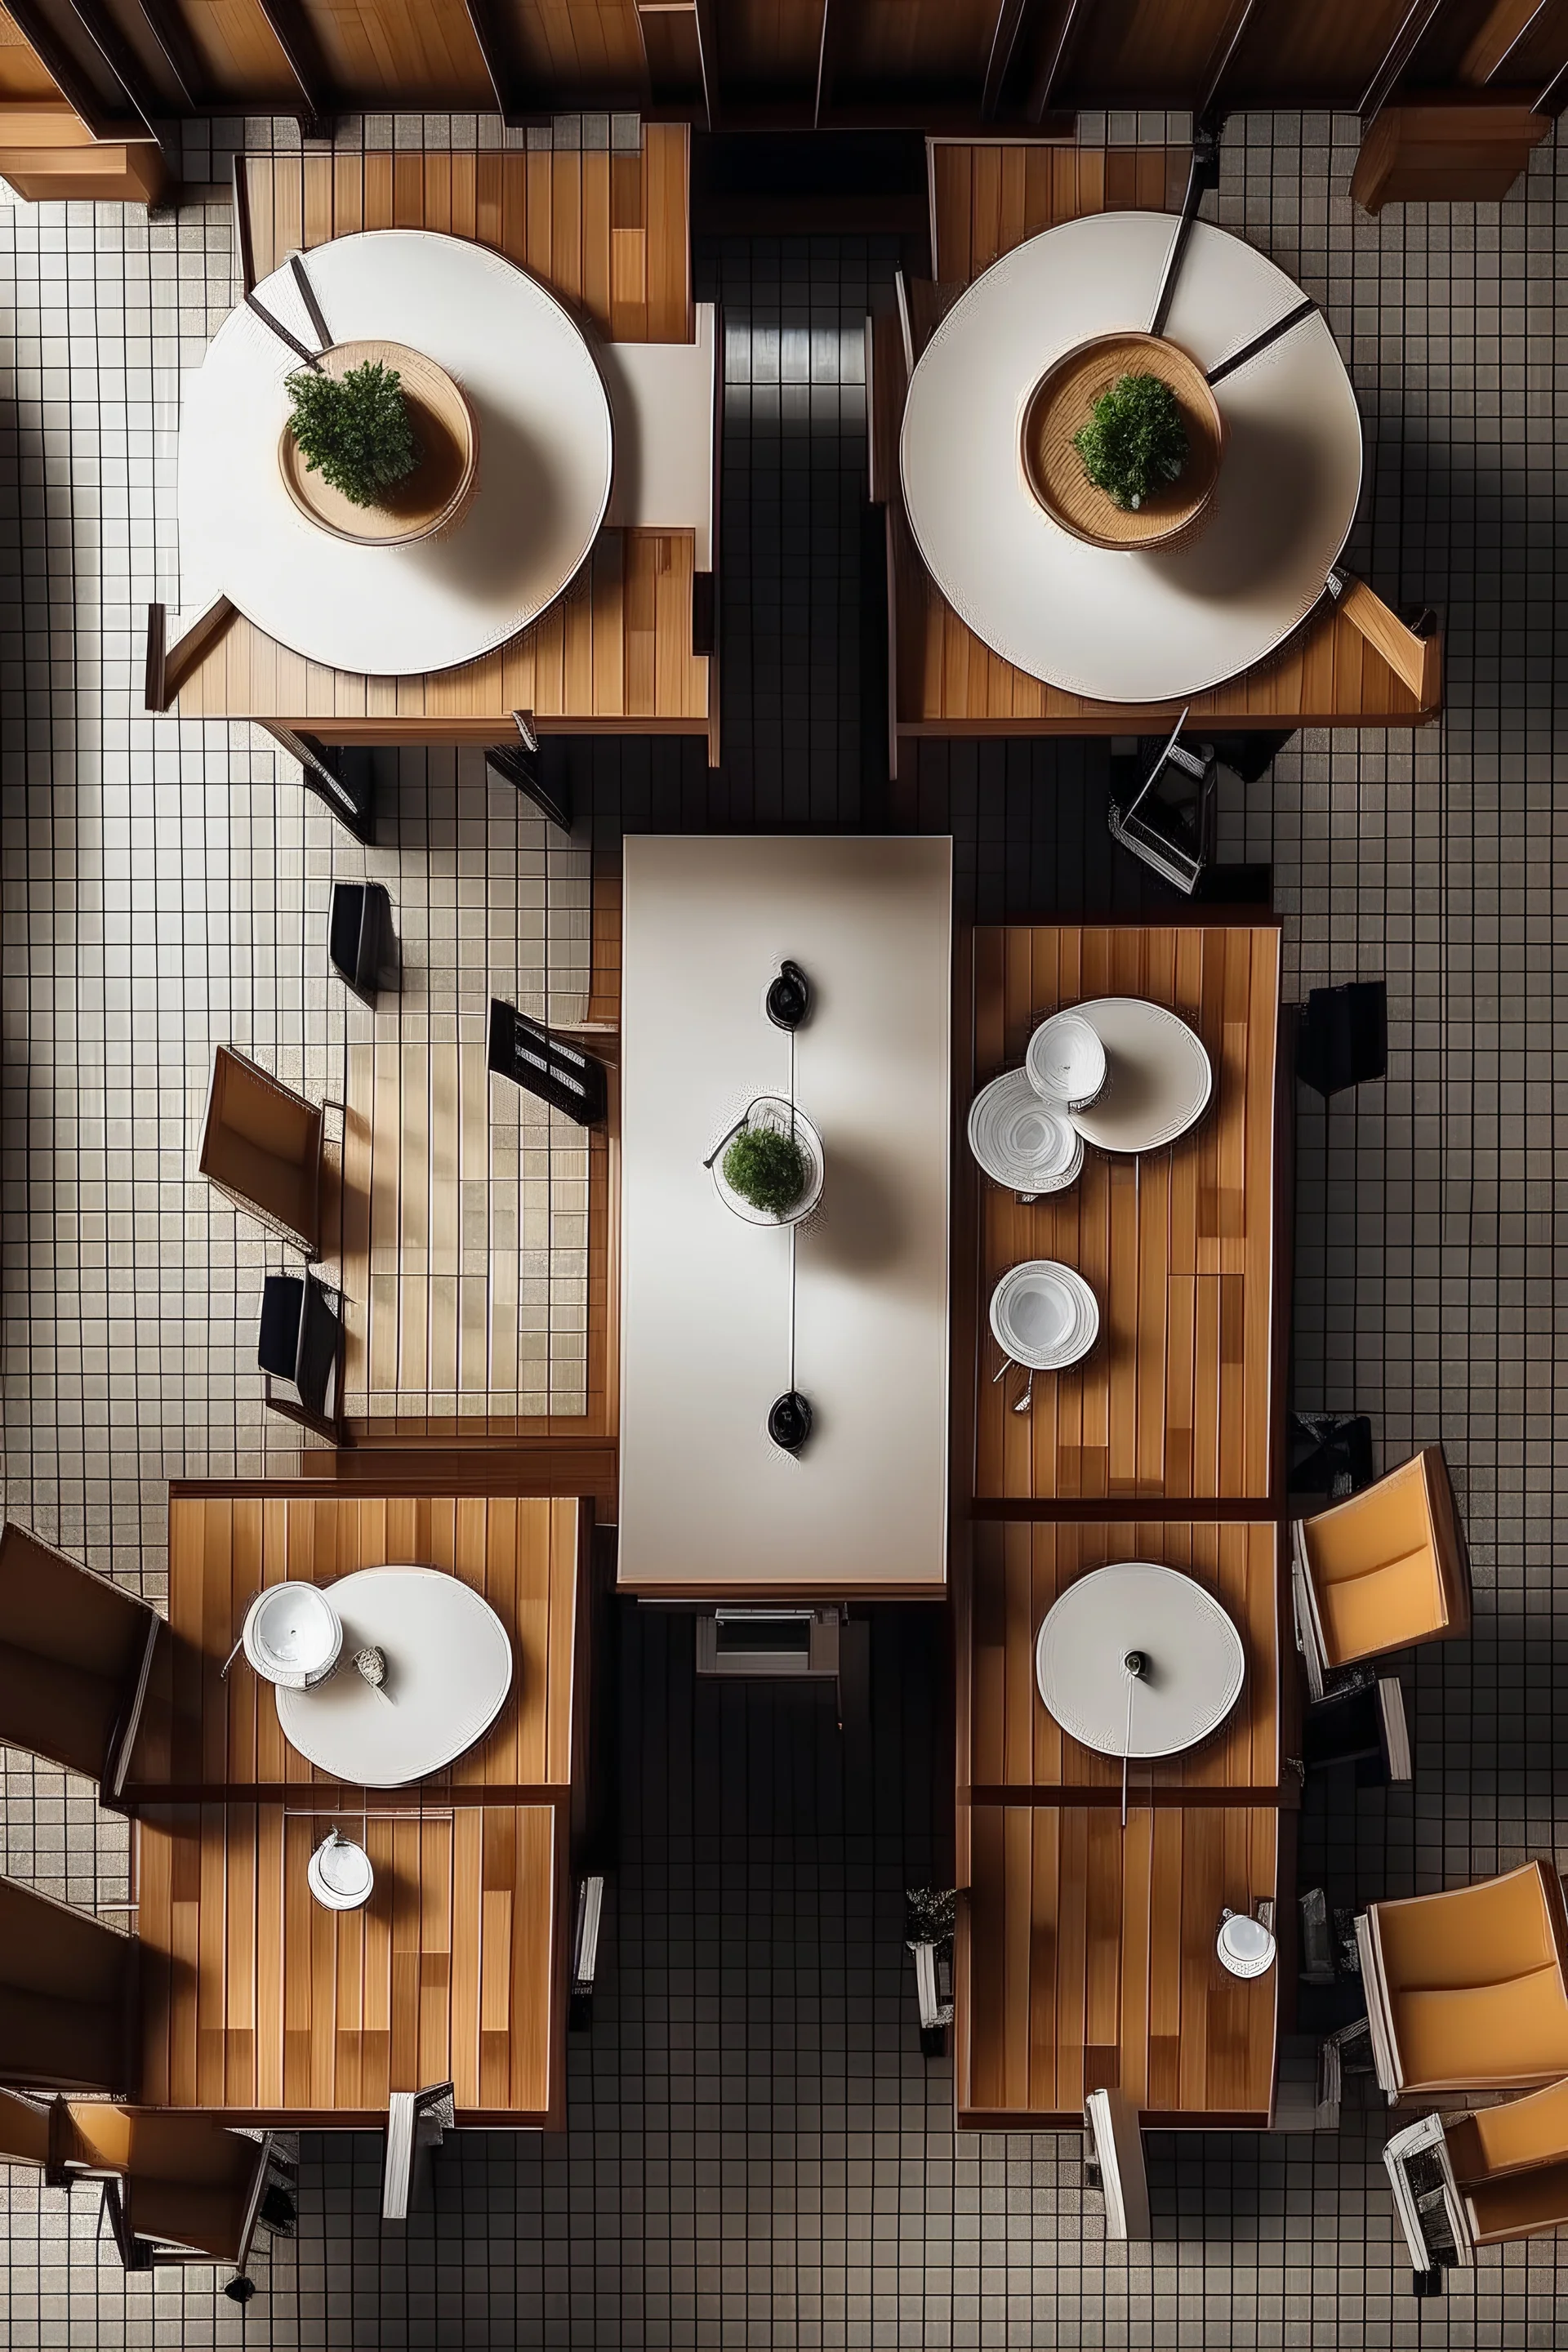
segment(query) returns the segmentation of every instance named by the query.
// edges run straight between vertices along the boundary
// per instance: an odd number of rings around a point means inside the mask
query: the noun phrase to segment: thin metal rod
[[[1194,138],[1188,183],[1182,209],[1168,254],[1149,330],[1151,336],[1163,335],[1172,304],[1184,254],[1204,193],[1218,185],[1218,142],[1213,134],[1200,131]]]
[[[1210,372],[1205,380],[1212,388],[1266,350],[1309,317],[1316,313],[1318,306],[1311,297],[1305,297],[1300,303]]]
[[[319,304],[313,287],[305,268],[301,257],[297,254],[290,257],[290,268],[297,287],[317,335],[320,352],[323,354],[332,347],[333,340]]]
[[[245,297],[246,303],[270,331],[313,370],[320,372],[320,355],[312,352],[289,330],[273,314],[258,298],[254,292],[247,292]]]

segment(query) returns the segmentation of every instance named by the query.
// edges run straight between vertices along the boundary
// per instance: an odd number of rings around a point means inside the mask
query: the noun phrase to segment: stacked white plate
[[[1069,1010],[1050,1015],[1035,1029],[1026,1049],[1026,1066],[1032,1087],[1044,1098],[1060,1101],[1071,1110],[1086,1109],[1095,1101],[1106,1083],[1107,1065],[1105,1047],[1096,1028],[1078,1012]]]
[[[994,1181],[1026,1195],[1060,1192],[1075,1181],[1083,1166],[1084,1146],[1063,1105],[1042,1098],[1026,1069],[1009,1072],[987,1085],[973,1099],[968,1121],[968,1140],[976,1161]]]
[[[1077,1271],[1052,1260],[1026,1261],[1003,1276],[991,1297],[990,1321],[994,1338],[1010,1359],[1021,1366],[1041,1371],[1061,1370],[1079,1361],[1093,1346],[1100,1328],[1100,1309],[1093,1292]]]

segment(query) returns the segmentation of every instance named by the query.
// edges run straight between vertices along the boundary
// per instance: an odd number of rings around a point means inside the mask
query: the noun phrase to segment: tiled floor
[[[252,2346],[846,2346],[1517,2347],[1568,2343],[1551,2241],[1511,2250],[1418,2309],[1377,2161],[1384,2124],[1356,2085],[1339,2137],[1154,2141],[1155,2247],[1108,2252],[1069,2138],[952,2137],[950,2070],[917,2057],[899,1890],[942,1865],[942,1647],[934,1621],[910,1610],[873,1623],[870,1730],[840,1734],[812,1698],[694,1691],[680,1620],[632,1619],[622,1653],[622,1841],[593,2034],[573,2044],[565,2140],[474,2139],[438,2158],[437,2207],[395,2244],[379,2235],[375,2142],[308,2145],[298,2244],[278,2246],[242,2329]],[[1361,393],[1371,466],[1357,556],[1383,592],[1447,607],[1449,717],[1423,737],[1300,741],[1222,815],[1226,855],[1272,862],[1292,980],[1387,974],[1393,1047],[1387,1084],[1299,1113],[1296,1400],[1370,1412],[1385,1457],[1441,1436],[1464,1500],[1478,1591],[1474,1638],[1407,1662],[1415,1790],[1307,1809],[1302,1866],[1344,1900],[1456,1881],[1554,1849],[1568,1752],[1555,1722],[1555,1012],[1568,988],[1568,943],[1554,902],[1556,274],[1568,254],[1555,150],[1537,151],[1524,196],[1495,209],[1352,214],[1352,122],[1254,118],[1231,124],[1218,217],[1253,236],[1325,302]],[[346,851],[257,741],[143,720],[131,709],[140,600],[171,577],[169,454],[175,380],[229,299],[225,223],[200,207],[152,229],[111,213],[0,215],[0,248],[17,272],[15,431],[3,479],[23,519],[24,572],[5,612],[4,1419],[7,1506],[155,1593],[169,1471],[257,1454],[261,1439],[245,1354],[264,1251],[184,1180],[184,1144],[212,1036],[233,1034],[323,1087],[353,1013],[321,979],[324,885]],[[880,803],[861,760],[858,315],[891,250],[832,240],[729,246],[699,257],[729,319],[723,771],[684,745],[558,748],[602,842],[620,826],[858,821]],[[486,991],[581,985],[583,862],[498,788],[436,756],[401,762],[395,847],[378,851],[440,1020]],[[1104,766],[1077,746],[932,751],[903,805],[956,834],[963,903],[989,918],[1101,909],[1129,886],[1098,854]],[[209,2279],[126,2283],[95,2251],[91,2204],[38,2196],[13,2179],[0,2347],[237,2343],[242,2321]],[[5,1866],[87,1900],[118,1892],[123,1848],[94,1832],[90,1801],[8,1759]]]

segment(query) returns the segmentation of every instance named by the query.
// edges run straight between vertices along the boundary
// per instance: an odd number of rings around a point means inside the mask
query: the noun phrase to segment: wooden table
[[[1140,995],[1175,1010],[1201,1035],[1215,1074],[1215,1099],[1199,1126],[1167,1150],[1130,1160],[1089,1151],[1077,1184],[1028,1206],[979,1175],[979,1306],[982,1316],[1000,1275],[1027,1257],[1058,1258],[1084,1275],[1101,1303],[1102,1341],[1079,1369],[1036,1381],[1030,1415],[1012,1412],[1018,1381],[990,1379],[1001,1358],[987,1332],[977,1370],[975,1496],[1033,1504],[1140,1496],[1266,1498],[1275,1492],[1279,1380],[1274,1361],[1276,1168],[1279,1151],[1279,936],[1277,927],[1194,927],[991,929],[974,933],[974,1087],[1021,1062],[1031,1028],[1058,1007],[1105,994]]]
[[[517,746],[516,712],[544,732],[708,734],[716,758],[716,666],[694,637],[695,542],[691,531],[605,529],[567,593],[530,627],[483,658],[419,677],[379,678],[310,664],[230,611],[215,626],[192,632],[149,663],[148,704],[188,718],[247,719],[325,745],[447,742]],[[244,159],[240,186],[248,219],[241,266],[248,286],[299,251],[362,229],[420,226],[488,244],[540,278],[592,330],[617,341],[689,341],[693,333],[688,205],[689,132],[683,124],[648,124],[638,152],[488,150],[450,153],[389,152]]]
[[[562,1972],[566,1902],[564,1832],[555,1805],[500,1803],[389,1807],[384,1791],[376,1811],[334,1808],[302,1790],[299,1804],[241,1802],[150,1807],[137,1822],[143,2105],[221,2110],[226,2121],[349,2128],[384,2126],[389,2093],[450,2082],[464,2124],[558,2126],[563,2105]],[[314,1902],[305,1876],[310,1853],[334,1825],[366,1846],[376,1883],[363,1909],[335,1914]]]
[[[224,2110],[233,2120],[363,2127],[384,2121],[388,2093],[452,2080],[461,2121],[557,2126],[563,2121],[565,1943],[573,1808],[585,1787],[588,1504],[506,1493],[343,1493],[305,1481],[275,1485],[189,1482],[170,1490],[170,1628],[124,1793],[135,1818],[145,2103]],[[513,1646],[512,1689],[491,1730],[447,1770],[406,1790],[362,1790],[335,1784],[283,1739],[273,1696],[242,1663],[219,1676],[254,1591],[289,1578],[327,1585],[361,1568],[403,1562],[443,1570],[479,1591],[500,1616]],[[334,1825],[367,1846],[376,1883],[363,1912],[333,1914],[313,1901],[304,1874],[310,1852]]]
[[[1041,2128],[1079,2124],[1088,2090],[1119,2086],[1152,2123],[1264,2128],[1271,2116],[1278,2031],[1289,2000],[1297,1780],[1284,1759],[1299,1750],[1283,1514],[1281,1345],[1286,1318],[1289,1143],[1277,928],[1189,925],[1146,929],[1005,929],[974,934],[973,1088],[1022,1058],[1031,1026],[1048,1011],[1100,994],[1142,994],[1178,1010],[1201,1034],[1215,1070],[1215,1095],[1200,1126],[1166,1150],[1131,1163],[1090,1153],[1074,1188],[1026,1208],[971,1168],[976,1440],[969,1542],[954,1570],[959,1918],[955,1948],[955,2097],[960,2126]],[[1184,1755],[1133,1765],[1126,1832],[1121,1828],[1121,1761],[1084,1748],[1058,1727],[1037,1695],[1034,1645],[1047,1610],[1078,1577],[1126,1559],[1159,1562],[1191,1574],[1223,1603],[1243,1638],[1247,1675],[1238,1706],[1214,1737]],[[1035,1383],[1032,1415],[1011,1414],[984,1318],[992,1284],[1010,1264],[1032,1255],[1058,1256],[1087,1275],[1101,1301],[1104,1339],[1082,1369]],[[1222,1908],[1247,1908],[1274,1899],[1282,1951],[1268,1975],[1245,1984],[1226,1973],[1214,1950]]]

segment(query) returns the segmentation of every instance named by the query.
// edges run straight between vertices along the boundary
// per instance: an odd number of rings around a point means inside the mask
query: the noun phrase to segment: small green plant
[[[753,1206],[773,1214],[784,1214],[798,1202],[806,1185],[808,1169],[805,1156],[795,1138],[770,1127],[744,1128],[727,1148],[722,1163],[723,1175],[732,1190]]]
[[[1081,457],[1089,480],[1123,510],[1137,510],[1150,493],[1180,478],[1189,448],[1179,403],[1167,383],[1150,373],[1123,375],[1095,401],[1088,422],[1074,437],[1073,445]]]
[[[367,362],[335,378],[323,372],[302,370],[287,378],[287,385],[293,406],[289,427],[310,469],[358,507],[370,507],[413,471],[422,453],[412,425],[398,372],[378,362]]]

